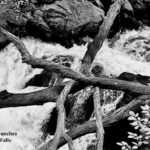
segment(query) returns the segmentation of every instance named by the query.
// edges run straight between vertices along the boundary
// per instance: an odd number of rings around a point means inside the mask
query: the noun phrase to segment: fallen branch
[[[90,70],[89,72],[92,63],[97,53],[100,49],[101,48],[104,41],[107,36],[108,33],[114,21],[114,20],[119,12],[121,5],[125,2],[123,1],[117,0],[110,8],[107,14],[107,15],[99,29],[99,31],[97,35],[95,37],[93,41],[93,42],[88,45],[88,48],[84,56],[80,70],[81,73],[85,74],[85,75],[90,77]],[[80,98],[80,100],[77,100],[77,101],[74,105],[69,115],[70,116],[72,116],[69,118],[76,118],[76,120],[75,119],[70,119],[69,125],[76,124],[76,122],[81,114],[81,112],[83,112],[84,111],[82,107],[83,107],[83,104],[85,104],[85,100],[88,98]],[[101,2],[97,3],[100,4],[100,3]],[[97,0],[96,2],[98,2]],[[74,116],[76,117],[73,117]]]
[[[104,131],[102,121],[102,110],[100,100],[100,92],[98,87],[96,87],[94,93],[94,97],[93,95],[94,99],[94,107],[96,119],[96,131],[97,135],[96,133],[97,137],[97,150],[103,150],[104,133]]]
[[[0,108],[15,107],[23,106],[36,105],[41,105],[47,102],[56,102],[56,100],[61,91],[62,91],[64,87],[63,83],[62,85],[54,86],[56,87],[51,87],[38,91],[34,92],[17,94],[18,93],[12,94],[14,93],[9,93],[6,91],[4,91],[0,92]]]
[[[150,104],[150,96],[148,95],[144,95],[146,96],[141,96],[136,99],[133,100],[128,104],[127,105],[120,108],[115,111],[110,115],[103,118],[103,124],[104,128],[109,127],[120,120],[125,118],[129,116],[129,111],[134,111],[134,112],[138,111],[140,106],[146,102],[142,101],[147,99],[149,104]],[[87,122],[81,126],[76,127],[68,131],[67,133],[73,140],[90,133],[95,133],[96,131],[96,122],[94,121],[89,121]],[[62,137],[60,140],[59,147],[64,146],[62,145],[66,144],[66,142]]]
[[[54,140],[53,138],[52,143],[51,141],[47,143],[46,144],[41,146],[38,150],[57,150],[58,145],[61,137],[62,137],[68,142],[69,146],[69,148],[70,150],[74,150],[72,139],[65,133],[65,123],[66,115],[64,105],[64,101],[65,103],[66,98],[69,93],[75,82],[76,81],[70,81],[64,88],[60,95],[58,97],[56,105],[58,113],[57,126],[56,131],[54,136]]]
[[[41,68],[55,73],[59,73],[66,78],[70,78],[83,83],[89,86],[90,85],[98,86],[102,88],[121,90],[127,92],[131,92],[141,94],[150,94],[150,87],[142,85],[138,83],[123,81],[117,79],[101,78],[87,77],[88,73],[87,72],[90,68],[93,61],[97,53],[100,49],[112,25],[115,18],[119,12],[121,6],[124,2],[124,0],[116,0],[112,6],[111,6],[103,23],[99,30],[99,32],[92,43],[88,45],[88,49],[83,59],[83,62],[80,71],[83,73],[79,73],[73,70],[45,60],[31,56],[23,43],[16,37],[2,28],[0,28],[0,33],[7,39],[11,42],[13,42],[18,49],[22,57],[23,62],[28,64],[35,68]],[[103,145],[103,135],[104,133],[102,125],[102,113],[98,114],[99,112],[97,104],[99,105],[99,98],[98,94],[100,94],[96,88],[95,99],[95,108],[97,116],[97,120],[95,124],[95,122],[89,122],[80,127],[75,128],[66,133],[65,132],[65,120],[66,116],[65,112],[64,103],[71,89],[75,82],[76,81],[70,81],[65,87],[59,96],[58,95],[57,104],[58,115],[56,132],[53,141],[49,142],[42,146],[39,150],[56,150],[59,144],[65,143],[67,141],[69,145],[69,150],[74,150],[72,138],[76,138],[87,133],[95,132],[97,126],[98,132],[98,149],[102,149]],[[128,116],[128,112],[134,108],[142,104],[142,100],[137,100],[139,101],[132,102],[128,105],[116,111],[111,115],[104,118],[103,124],[105,127],[105,123],[113,123],[121,119],[126,116]],[[36,104],[41,104],[45,101],[38,97],[38,102],[35,98]],[[31,104],[31,97],[28,97],[26,103]],[[5,97],[1,97],[5,99],[11,95],[7,93]],[[77,131],[73,130],[77,129]],[[25,105],[25,103],[22,104]]]
[[[21,93],[17,94],[9,93],[6,91],[2,91],[2,93],[0,93],[0,108],[15,107],[22,106],[37,105],[41,105],[47,102],[56,102],[56,100],[58,96],[63,89],[65,85],[66,84],[64,84],[53,87],[50,87],[39,91],[28,93]],[[129,83],[130,86],[132,84],[131,89],[132,87],[134,88],[137,86],[141,89],[140,91],[137,90],[137,91],[141,94],[143,93],[147,93],[149,94],[148,89],[150,88],[147,86],[145,86],[141,84],[136,83],[132,83],[123,81],[119,80],[125,85],[125,83]],[[147,95],[142,97],[146,97],[143,100],[149,99],[150,97],[149,95],[148,95]],[[145,88],[147,92],[144,92],[144,90]],[[142,88],[142,87],[144,87],[143,91]],[[134,89],[135,92],[136,90],[136,89]],[[132,91],[133,91],[133,89],[131,90]],[[128,86],[127,84],[126,86]],[[129,89],[128,91],[130,91]]]
[[[108,12],[107,17],[109,17],[105,19],[101,27],[100,27],[98,35],[94,38],[94,41],[90,44],[88,45],[88,49],[83,59],[82,66],[81,64],[80,72],[88,76],[90,76],[89,70],[94,59],[98,51],[101,47],[105,39],[106,38],[112,24],[118,12],[119,9],[120,11],[121,3],[122,5],[123,1],[118,0],[111,6],[109,11]],[[74,85],[75,81],[71,81],[71,84],[67,84],[63,91],[57,100],[58,117],[57,122],[57,128],[55,133],[54,138],[52,142],[50,141],[40,148],[40,150],[45,150],[49,149],[52,150],[56,150],[61,137],[66,137],[62,135],[65,135],[65,115],[64,102],[69,92],[69,89]],[[31,61],[29,58],[30,61],[28,61],[32,66],[36,64],[36,61],[38,65],[43,63],[45,62],[42,62],[36,58],[31,57]],[[98,142],[99,147],[102,149],[103,146],[104,145]],[[74,149],[72,145],[70,143],[69,146],[70,149]],[[46,67],[46,64],[42,66],[45,67]],[[114,12],[114,16],[109,14],[113,14]],[[44,69],[48,69],[49,68],[44,68]],[[33,59],[33,64],[32,62]],[[101,137],[103,138],[102,135]],[[66,92],[67,90],[68,92]],[[100,138],[99,136],[98,138]],[[100,142],[100,139],[99,140]]]
[[[127,92],[131,91],[131,92],[145,95],[150,94],[150,87],[148,86],[142,85],[138,83],[129,82],[127,81],[123,81],[116,79],[97,77],[88,77],[84,75],[69,68],[53,63],[47,61],[39,58],[36,58],[30,55],[23,43],[15,36],[0,27],[0,33],[4,36],[10,41],[13,42],[20,52],[22,56],[23,62],[24,62],[31,65],[32,67],[46,69],[56,73],[60,73],[63,77],[68,78],[70,78],[83,83],[89,85],[99,86],[101,88],[110,89],[119,90]]]
[[[89,70],[94,59],[98,51],[101,47],[105,39],[106,38],[111,26],[112,25],[115,18],[120,9],[120,8],[124,1],[117,0],[110,8],[107,14],[107,16],[99,30],[99,32],[92,43],[88,45],[88,49],[83,59],[82,66],[81,64],[80,72],[81,72],[87,76],[90,76]],[[63,91],[60,95],[57,101],[58,115],[57,124],[57,128],[55,133],[54,138],[52,142],[50,141],[40,148],[40,150],[45,150],[49,149],[52,150],[56,150],[61,137],[63,136],[63,134],[65,135],[65,115],[64,106],[63,101],[64,103],[66,96],[67,98],[67,92],[64,91],[70,91],[68,89],[69,87],[69,89],[74,85],[75,81],[71,81],[71,84],[66,86]],[[32,66],[36,64],[41,65],[43,62],[42,61],[32,57],[33,56],[30,56],[31,60],[29,59],[30,60],[25,63],[29,62]],[[98,143],[98,147],[102,149],[103,146],[104,145],[99,142]],[[42,66],[44,67],[48,66],[46,64]],[[74,149],[71,145],[70,148],[70,149]],[[47,69],[49,68],[45,68],[43,69]],[[114,15],[110,15],[113,14],[114,12]],[[103,138],[102,135],[101,137]],[[33,60],[33,64],[32,62]],[[65,137],[64,135],[64,139]],[[100,138],[99,136],[98,138]],[[100,139],[99,140],[100,142]]]
[[[83,62],[83,65],[82,72],[87,72],[88,69],[89,71],[90,66],[92,63],[97,53],[100,49],[102,47],[103,43],[107,36],[114,21],[116,17],[120,11],[120,9],[122,5],[125,1],[126,0],[116,0],[110,7],[105,18],[104,19],[103,23],[102,24],[99,28],[99,32],[98,33],[94,39],[93,42],[88,45],[88,50],[86,52],[82,62]]]

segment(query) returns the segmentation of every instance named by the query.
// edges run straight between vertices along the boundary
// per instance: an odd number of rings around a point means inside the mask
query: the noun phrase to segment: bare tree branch
[[[118,122],[120,120],[125,118],[129,116],[129,111],[136,111],[134,112],[138,111],[140,106],[146,102],[143,100],[148,100],[149,105],[150,103],[150,95],[143,95],[145,96],[140,96],[137,98],[133,100],[128,104],[127,105],[120,108],[115,111],[110,115],[103,118],[103,124],[104,128],[109,127],[114,123]],[[87,134],[96,132],[96,122],[94,121],[89,121],[87,122],[81,126],[76,127],[68,131],[67,133],[73,140],[78,138]],[[62,137],[59,144],[59,147],[64,146],[62,145],[66,144],[66,142]]]
[[[58,97],[56,105],[58,113],[57,126],[56,131],[54,137],[54,139],[53,140],[48,142],[44,145],[41,145],[43,146],[38,149],[41,150],[57,150],[58,145],[61,137],[64,137],[67,141],[68,143],[69,141],[69,148],[70,150],[74,150],[73,143],[70,137],[68,136],[70,135],[66,135],[65,130],[65,123],[66,115],[64,105],[64,101],[65,103],[66,98],[74,84],[75,84],[75,81],[70,81],[65,87],[61,93]]]
[[[77,81],[83,82],[84,84],[91,85],[99,86],[100,88],[104,88],[117,90],[121,90],[126,92],[130,91],[134,93],[143,94],[150,94],[150,87],[137,83],[130,82],[126,81],[122,81],[117,79],[106,78],[102,77],[88,77],[80,73],[66,67],[58,65],[59,64],[52,63],[42,59],[33,57],[29,54],[26,48],[22,42],[16,37],[2,28],[0,26],[0,33],[12,42],[13,42],[20,52],[22,56],[24,62],[25,62],[28,64],[32,65],[32,67],[35,67],[49,70],[53,72],[59,73],[64,77],[73,79]]]
[[[124,5],[125,0],[116,0],[110,7],[104,20],[102,24],[99,28],[99,32],[98,33],[94,39],[93,42],[88,45],[88,50],[87,50],[83,59],[83,63],[82,68],[81,67],[82,72],[87,72],[89,70],[90,66],[92,63],[97,53],[100,49],[102,47],[103,43],[107,36],[114,21],[116,17],[120,11],[120,9],[122,5],[123,3]]]
[[[13,107],[23,106],[36,105],[41,105],[47,102],[56,102],[56,100],[58,96],[63,89],[65,85],[61,84],[62,85],[58,85],[54,87],[50,87],[39,91],[27,93],[20,93],[16,94],[18,93],[12,94],[14,93],[9,93],[6,91],[4,91],[0,92],[0,108]]]
[[[73,140],[72,139],[68,134],[64,133],[63,137],[64,137],[67,142],[68,142],[69,150],[75,150],[73,143]]]
[[[74,150],[73,142],[72,140],[88,133],[93,133],[97,130],[98,143],[97,144],[97,149],[101,150],[103,149],[104,131],[103,126],[107,127],[111,124],[120,120],[128,116],[129,115],[129,111],[139,109],[139,105],[143,104],[143,100],[140,96],[138,99],[131,102],[127,105],[120,108],[110,115],[105,117],[102,122],[102,112],[100,104],[99,89],[98,87],[103,88],[119,90],[141,94],[150,94],[150,87],[137,83],[124,81],[116,79],[90,77],[89,70],[94,59],[97,53],[100,49],[116,17],[119,12],[121,7],[125,0],[116,0],[111,6],[107,14],[107,15],[99,29],[99,31],[95,38],[93,42],[88,45],[88,49],[84,56],[80,72],[77,72],[73,70],[63,66],[32,56],[27,49],[23,43],[15,36],[8,32],[4,29],[0,27],[0,33],[17,47],[22,57],[23,63],[26,63],[30,65],[34,68],[40,68],[45,69],[51,71],[55,73],[60,73],[64,77],[73,79],[74,81],[71,80],[65,87],[63,85],[58,91],[55,86],[54,88],[50,88],[37,92],[25,94],[27,96],[23,102],[17,102],[23,95],[19,94],[14,95],[5,91],[5,93],[0,93],[4,96],[0,97],[1,101],[0,102],[0,107],[6,107],[21,105],[25,106],[26,105],[41,104],[48,101],[55,101],[57,96],[58,96],[56,104],[58,112],[57,127],[53,140],[48,142],[39,148],[39,150],[57,150],[58,147],[68,142],[70,150]],[[88,122],[81,126],[71,129],[69,132],[65,133],[65,123],[66,115],[64,105],[64,103],[71,89],[74,85],[76,81],[81,82],[87,85],[87,86],[92,85],[97,86],[94,93],[94,103],[96,118],[96,122],[92,121]],[[12,102],[17,96],[17,101]],[[96,1],[100,7],[100,3],[96,0]],[[52,92],[53,96],[50,96]],[[59,96],[57,95],[61,92]],[[148,99],[150,96],[147,96]],[[34,94],[39,93],[36,95]]]
[[[109,31],[112,24],[114,20],[113,21],[110,14],[111,11],[111,14],[113,10],[115,14],[114,17],[115,20],[115,16],[118,10],[115,12],[116,9],[113,8],[117,6],[114,6],[110,8],[110,12],[109,12],[107,17],[109,17],[108,19],[106,18],[104,21],[104,22],[100,28],[98,35],[95,38],[93,43],[88,46],[88,49],[83,59],[83,62],[80,71],[84,74],[89,75],[88,72],[89,69],[95,57],[97,52],[101,47],[103,42],[107,35],[108,30]],[[66,94],[65,96],[62,91],[62,93],[61,92],[60,97],[62,96],[63,94],[62,98],[61,98],[58,98],[57,102],[58,114],[57,127],[55,135],[53,141],[51,142],[46,143],[42,148],[41,146],[41,150],[44,149],[52,149],[56,150],[61,136],[62,136],[62,133],[66,133],[65,132],[63,127],[65,126],[64,124],[65,116],[62,115],[64,115],[63,108],[65,106],[61,105],[61,106],[58,104],[62,104],[59,99],[63,99],[63,97],[64,96],[64,99],[64,100],[61,101],[65,101]],[[107,23],[111,23],[109,25],[105,30],[105,27]],[[32,59],[34,60],[34,65],[37,60],[38,59],[36,59]],[[121,7],[121,3],[119,3],[119,8]],[[90,60],[86,61],[85,60],[89,59],[89,55],[90,56]],[[68,89],[67,85],[63,90],[64,92],[66,87]],[[72,85],[74,84],[73,80],[72,82],[71,81]],[[40,66],[41,64],[43,62],[40,62]],[[51,143],[50,145],[49,147],[49,143]],[[119,1],[115,2],[118,3]],[[111,20],[112,20],[112,22],[110,22]],[[61,119],[63,118],[64,120]]]
[[[102,110],[100,100],[100,92],[98,87],[96,87],[94,93],[94,97],[93,95],[94,99],[94,110],[96,118],[96,128],[97,132],[96,130],[97,136],[97,141],[98,139],[97,144],[97,150],[103,150],[104,133],[104,131],[102,121]]]

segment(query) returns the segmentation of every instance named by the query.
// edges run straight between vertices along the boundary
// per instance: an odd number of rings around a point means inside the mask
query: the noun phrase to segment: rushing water
[[[150,63],[149,65],[150,57],[150,28],[144,28],[137,31],[127,31],[120,35],[119,39],[116,40],[113,45],[106,40],[103,45],[102,49],[99,51],[93,64],[101,64],[104,68],[104,74],[116,76],[125,71],[137,74],[138,73],[144,75],[150,75]],[[10,138],[11,142],[0,142],[0,150],[33,150],[38,147],[38,145],[42,143],[41,137],[42,133],[40,130],[41,124],[45,118],[47,118],[49,114],[55,105],[54,103],[48,103],[41,106],[33,106],[14,108],[10,108],[0,109],[0,132],[8,132],[17,133],[17,136],[4,136],[0,135],[0,138]],[[39,88],[31,87],[24,89],[23,88],[26,82],[34,76],[42,71],[41,69],[33,69],[28,65],[22,63],[21,58],[19,53],[13,44],[11,44],[6,48],[0,52],[0,91],[7,90],[14,93],[18,93],[29,92],[42,89],[42,87]],[[38,40],[27,38],[28,39],[23,39],[23,41],[30,53],[37,57],[41,58],[46,56],[50,61],[58,55],[70,55],[74,57],[74,62],[71,67],[74,69],[79,67],[81,60],[86,52],[87,46],[78,46],[74,45],[74,47],[70,49],[67,49],[59,45],[54,45],[42,42]],[[88,145],[83,142],[90,143],[90,137],[86,138],[81,138],[75,141],[82,145],[76,144],[79,150],[84,149]]]

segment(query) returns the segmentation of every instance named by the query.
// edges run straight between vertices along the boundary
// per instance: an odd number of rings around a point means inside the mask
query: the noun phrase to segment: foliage
[[[137,149],[143,145],[144,144],[149,144],[150,134],[150,107],[147,103],[145,106],[141,106],[142,112],[140,116],[139,113],[136,113],[136,114],[132,111],[129,112],[130,116],[129,116],[128,120],[132,121],[132,123],[130,123],[134,128],[134,129],[139,131],[140,134],[139,135],[136,133],[128,132],[128,138],[133,140],[132,145],[132,146],[128,144],[128,143],[124,141],[120,142],[117,142],[117,145],[121,146],[121,149],[124,150],[133,150]]]

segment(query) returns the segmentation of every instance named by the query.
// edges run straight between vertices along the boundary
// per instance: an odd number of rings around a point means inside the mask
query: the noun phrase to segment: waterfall
[[[101,49],[98,53],[93,63],[94,64],[101,64],[104,68],[104,74],[111,76],[117,76],[123,72],[130,72],[135,74],[139,74],[146,75],[150,76],[150,28],[146,27],[135,31],[127,31],[121,34],[118,39],[115,40],[113,44],[106,39]],[[30,106],[15,108],[8,108],[0,109],[0,139],[2,132],[8,132],[17,133],[17,136],[9,136],[10,142],[0,142],[0,149],[5,150],[33,150],[39,146],[43,142],[41,138],[42,133],[40,129],[41,128],[41,124],[45,118],[49,117],[49,114],[56,105],[53,103],[47,103],[41,106]],[[13,44],[9,44],[7,47],[0,52],[0,91],[6,90],[10,92],[17,93],[24,93],[31,92],[37,90],[43,89],[45,87],[28,87],[24,89],[25,83],[34,76],[42,71],[42,69],[32,69],[31,66],[22,63],[21,57],[17,49]],[[85,53],[87,49],[87,45],[81,46],[74,45],[71,49],[67,49],[58,44],[45,43],[39,40],[27,37],[29,38],[21,39],[31,54],[39,58],[45,57],[49,60],[53,59],[59,55],[69,55],[73,56],[74,60],[71,68],[73,69],[78,68]],[[82,143],[78,149],[79,150],[87,146],[87,144],[91,142],[89,134],[87,137],[77,139],[74,143]],[[63,149],[67,149],[65,146]]]

